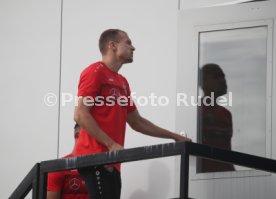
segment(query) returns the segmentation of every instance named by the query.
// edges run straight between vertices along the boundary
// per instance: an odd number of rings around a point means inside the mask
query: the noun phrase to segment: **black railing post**
[[[91,155],[60,159],[44,161],[35,165],[18,186],[11,195],[9,199],[22,199],[33,189],[32,199],[45,199],[47,191],[47,182],[48,172],[55,172],[93,166],[97,165],[118,163],[119,162],[126,162],[142,160],[165,157],[177,155],[181,155],[180,180],[180,199],[188,199],[189,184],[189,157],[190,155],[234,164],[265,171],[276,173],[276,160],[256,156],[233,151],[229,151],[204,145],[188,142],[178,142],[174,143],[164,144],[122,150]]]
[[[40,168],[40,164],[37,164],[36,170],[36,174],[32,182],[32,199],[38,199],[39,185],[39,178]]]
[[[39,178],[39,186],[38,195],[38,199],[46,199],[47,189],[47,182],[48,174],[46,171],[45,173],[43,169],[40,169]]]
[[[39,171],[39,169],[40,163],[36,163],[30,171],[22,181],[19,185],[14,191],[9,198],[10,199],[21,199],[26,197],[28,193],[32,190],[33,186],[33,184],[37,176],[37,174]]]
[[[185,143],[183,147],[183,149],[181,153],[180,171],[180,199],[188,199],[189,183],[189,150],[188,143]]]

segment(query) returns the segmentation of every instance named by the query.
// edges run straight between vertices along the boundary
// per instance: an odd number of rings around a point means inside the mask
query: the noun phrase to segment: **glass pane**
[[[200,33],[199,39],[199,100],[198,111],[198,142],[204,144],[229,150],[233,150],[245,153],[266,157],[266,107],[267,87],[266,83],[267,63],[267,26],[262,27],[242,28],[229,30],[206,32]],[[212,172],[238,170],[243,169],[242,167],[206,160],[198,159],[197,164],[197,172]]]

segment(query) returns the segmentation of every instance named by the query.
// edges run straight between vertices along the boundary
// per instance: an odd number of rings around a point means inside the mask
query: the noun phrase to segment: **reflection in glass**
[[[201,104],[198,109],[200,140],[200,143],[228,150],[231,150],[231,140],[233,132],[232,123],[232,116],[230,112],[224,107],[220,105],[219,97],[220,97],[227,93],[227,86],[225,76],[222,70],[219,65],[215,64],[206,64],[201,68],[199,73],[200,75],[199,82],[204,94],[201,100]],[[198,172],[204,172],[233,171],[234,169],[234,165],[206,159],[198,159]]]
[[[210,95],[212,89],[215,98],[221,96],[225,97],[228,101],[227,105],[220,106],[216,105],[212,106],[206,106],[202,105],[198,107],[198,143],[206,144],[225,149],[239,151],[245,153],[261,156],[266,156],[266,110],[267,86],[266,82],[267,64],[267,26],[262,27],[240,28],[241,29],[224,30],[200,33],[199,48],[199,94],[201,97]],[[219,164],[215,164],[204,167],[204,161],[198,158],[197,165],[197,172],[211,172],[235,170],[231,164],[225,167]],[[214,63],[213,69],[205,69],[201,67],[209,63]],[[208,70],[207,79],[203,80],[203,70]],[[235,166],[236,171],[244,168]]]

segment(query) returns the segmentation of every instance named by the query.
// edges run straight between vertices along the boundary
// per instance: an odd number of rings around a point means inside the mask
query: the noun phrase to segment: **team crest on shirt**
[[[75,191],[79,189],[81,185],[81,180],[77,178],[72,178],[71,180],[70,178],[69,185],[69,186],[71,190]]]
[[[109,92],[110,96],[115,96],[113,97],[117,98],[121,96],[121,92],[117,89],[115,88],[111,88]]]

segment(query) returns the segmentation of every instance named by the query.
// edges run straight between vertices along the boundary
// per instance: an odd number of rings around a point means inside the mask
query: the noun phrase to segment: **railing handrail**
[[[219,161],[228,162],[237,165],[253,168],[260,170],[276,173],[276,160],[242,153],[234,151],[229,151],[196,143],[186,142],[177,142],[175,143],[171,143],[126,149],[118,151],[108,152],[91,155],[78,156],[76,157],[51,160],[41,162],[36,165],[23,180],[10,197],[12,199],[17,199],[24,191],[23,195],[30,191],[30,187],[32,187],[37,191],[33,194],[33,198],[45,198],[45,188],[47,180],[47,173],[50,172],[75,169],[92,166],[105,164],[109,164],[121,162],[126,162],[157,158],[179,155],[185,158],[185,162],[181,162],[185,168],[181,168],[180,185],[185,187],[185,192],[182,191],[182,198],[187,198],[188,184],[188,179],[182,179],[184,178],[188,178],[188,171],[189,155],[198,156]],[[38,168],[40,175],[36,177],[37,171]],[[36,189],[35,188],[37,182],[40,188]],[[183,194],[187,195],[183,197]]]

